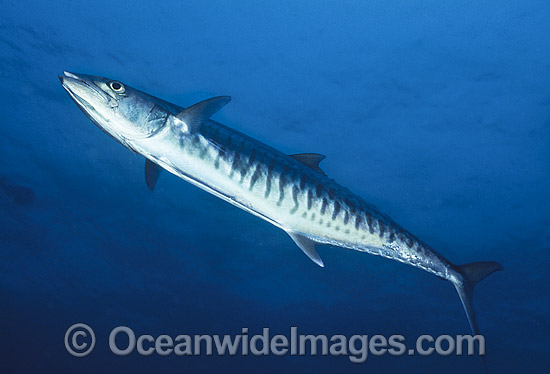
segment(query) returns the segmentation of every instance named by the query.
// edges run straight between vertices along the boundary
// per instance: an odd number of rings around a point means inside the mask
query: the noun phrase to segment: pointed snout
[[[100,104],[108,103],[112,100],[106,93],[97,86],[96,81],[101,78],[83,74],[75,74],[64,70],[63,75],[58,76],[63,87],[70,95],[72,98],[80,104],[86,103],[95,106],[98,102],[98,98]]]
[[[66,71],[64,71],[63,74],[58,76],[61,83],[64,84],[68,82],[77,82],[90,84],[93,80],[94,77],[87,75],[81,74],[77,74]]]
[[[80,83],[84,83],[84,79],[83,79],[77,75],[76,74],[65,71],[64,70],[63,75],[59,75],[58,77],[62,85],[65,89],[68,89],[72,82],[73,84],[78,82]]]
[[[77,75],[73,73],[65,71],[64,70],[63,75],[62,75],[57,76],[63,85],[64,81],[65,77],[72,78],[72,79],[81,80],[81,78]]]

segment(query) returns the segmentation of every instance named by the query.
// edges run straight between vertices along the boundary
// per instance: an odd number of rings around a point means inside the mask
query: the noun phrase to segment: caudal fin
[[[497,262],[477,262],[468,264],[455,266],[456,268],[463,277],[463,284],[453,283],[458,293],[468,318],[472,332],[475,335],[479,333],[477,322],[473,306],[473,294],[474,286],[479,282],[494,272],[503,269],[502,265]]]
[[[456,266],[456,270],[462,275],[463,279],[462,283],[453,283],[458,293],[466,313],[473,335],[479,335],[479,330],[473,306],[473,291],[476,284],[494,272],[503,269],[502,265],[497,262],[476,262],[468,264]],[[486,370],[487,371],[485,356],[481,356]]]

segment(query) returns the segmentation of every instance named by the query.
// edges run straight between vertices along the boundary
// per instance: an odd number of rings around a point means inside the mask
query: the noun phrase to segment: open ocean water
[[[64,70],[110,77],[184,107],[215,95],[231,95],[234,100],[213,118],[288,153],[317,152],[328,156],[321,165],[328,175],[369,201],[456,264],[493,259],[505,267],[477,286],[474,298],[481,331],[486,337],[487,363],[493,373],[542,373],[550,368],[550,282],[550,1],[272,1],[207,1],[118,2],[100,1],[0,1],[0,373],[128,373],[132,372],[241,373],[467,373],[484,372],[478,356],[369,356],[363,364],[352,363],[348,356],[232,356],[116,355],[109,349],[109,335],[116,326],[128,326],[138,335],[239,334],[247,327],[251,337],[269,326],[271,335],[289,335],[293,325],[303,334],[384,335],[401,334],[411,346],[419,335],[470,334],[467,320],[453,285],[418,269],[371,255],[328,246],[318,248],[326,268],[315,266],[281,230],[212,196],[165,172],[153,194],[145,187],[142,156],[133,154],[104,134],[81,113],[60,85],[57,76]],[[71,357],[64,344],[65,331],[74,323],[85,323],[95,330],[96,347],[86,358]]]

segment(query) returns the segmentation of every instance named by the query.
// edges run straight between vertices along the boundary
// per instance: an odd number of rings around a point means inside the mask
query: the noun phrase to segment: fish
[[[380,256],[416,267],[452,283],[460,298],[473,334],[478,336],[479,330],[473,306],[473,287],[492,273],[504,269],[499,262],[483,261],[460,265],[455,265],[382,212],[327,176],[319,166],[326,156],[316,153],[302,153],[289,155],[210,118],[232,99],[228,96],[213,97],[186,108],[178,106],[133,88],[119,81],[102,77],[65,72],[59,78],[63,87],[85,115],[103,131],[130,150],[145,157],[145,180],[149,189],[154,190],[160,175],[165,170],[221,199],[262,219],[285,231],[300,249],[316,264],[323,267],[324,263],[315,248],[319,245],[330,245]]]

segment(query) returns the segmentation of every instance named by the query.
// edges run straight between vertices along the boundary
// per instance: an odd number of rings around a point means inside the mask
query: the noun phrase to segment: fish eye
[[[112,81],[114,82],[110,82],[109,85],[112,90],[118,93],[122,93],[126,90],[125,89],[123,84],[117,81]]]

